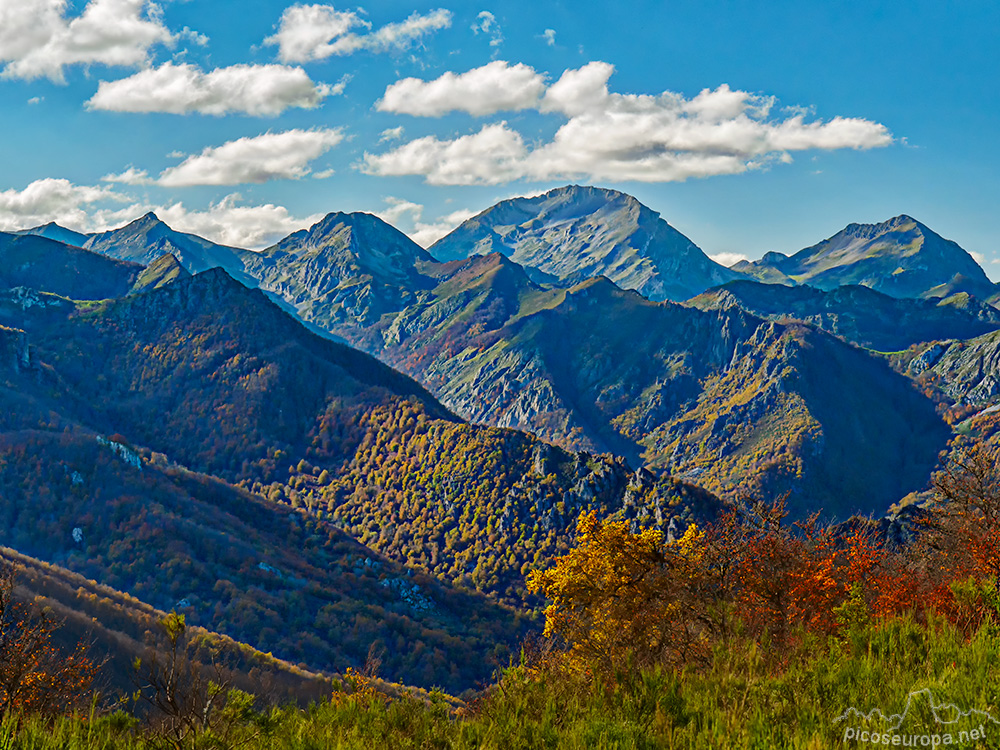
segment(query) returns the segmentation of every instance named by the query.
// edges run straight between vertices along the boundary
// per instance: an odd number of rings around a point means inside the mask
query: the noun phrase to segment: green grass
[[[902,711],[911,692],[929,688],[937,702],[986,711],[999,718],[1000,676],[994,666],[1000,653],[1000,630],[988,625],[969,640],[947,622],[933,621],[926,626],[906,618],[853,630],[842,638],[821,642],[802,636],[795,647],[776,654],[749,642],[718,650],[709,666],[704,669],[631,671],[603,684],[549,670],[538,674],[521,665],[508,669],[500,683],[457,714],[443,697],[431,701],[405,697],[390,701],[348,695],[303,709],[288,707],[244,714],[226,738],[208,735],[183,747],[316,749],[321,748],[511,748],[813,748],[852,747],[842,741],[845,725],[835,720],[850,706],[866,712],[876,707],[888,714]],[[0,722],[0,750],[73,748],[134,749],[158,746],[157,737],[123,713],[97,718],[62,718],[50,723],[39,719]],[[912,712],[905,728],[916,733],[944,731],[927,715]],[[991,724],[992,734],[1000,736],[1000,726]],[[962,747],[986,747],[972,742]]]

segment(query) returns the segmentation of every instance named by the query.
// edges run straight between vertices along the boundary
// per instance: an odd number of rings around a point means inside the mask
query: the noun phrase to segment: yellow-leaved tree
[[[702,534],[693,523],[679,540],[665,544],[661,532],[652,528],[632,533],[626,521],[600,521],[594,511],[579,517],[576,546],[547,570],[532,572],[527,581],[529,590],[552,600],[546,611],[545,636],[566,642],[568,664],[577,670],[610,673],[627,665],[638,666],[660,663],[684,663],[704,653],[708,645],[701,636],[702,630],[698,599],[689,596],[701,574],[699,562]]]

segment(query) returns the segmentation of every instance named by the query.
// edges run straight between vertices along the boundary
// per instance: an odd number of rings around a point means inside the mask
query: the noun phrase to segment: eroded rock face
[[[956,341],[936,345],[927,351],[934,362],[925,369],[944,383],[943,389],[947,395],[958,403],[975,406],[988,404],[1000,399],[1000,331],[965,341]]]
[[[22,330],[0,326],[0,371],[15,372],[15,373],[30,369],[31,365],[31,359],[28,338],[27,334]]]

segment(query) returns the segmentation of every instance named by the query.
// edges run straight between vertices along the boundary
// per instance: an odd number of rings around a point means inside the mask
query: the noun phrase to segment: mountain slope
[[[771,326],[734,305],[704,311],[667,302],[655,303],[598,278],[566,288],[548,289],[533,283],[523,269],[499,253],[449,263],[438,269],[439,283],[420,303],[382,319],[359,342],[371,351],[382,345],[384,360],[424,381],[454,411],[474,421],[528,429],[567,448],[614,452],[704,484],[714,492],[764,488],[769,494],[791,488],[830,513],[881,512],[898,498],[897,490],[922,485],[946,439],[946,429],[929,402],[879,360],[808,327]],[[866,491],[845,479],[823,483],[852,463],[869,466],[871,480]],[[839,369],[843,381],[837,386],[821,379],[825,358],[852,363]],[[909,446],[907,455],[880,446],[880,438]],[[841,424],[841,405],[850,413],[851,426]],[[920,424],[920,438],[909,439],[911,425]],[[869,403],[867,392],[877,394],[885,406]],[[847,498],[838,488],[852,487]]]
[[[816,510],[844,519],[854,513],[882,513],[895,499],[924,486],[951,433],[929,401],[880,359],[807,325],[767,323],[759,327],[750,338],[739,343],[730,366],[707,380],[695,403],[649,435],[645,442],[654,461],[680,476],[690,478],[717,491],[761,491],[767,495],[789,490],[788,508],[799,517]]]
[[[461,423],[415,382],[362,353],[311,334],[257,290],[247,289],[216,268],[119,301],[13,311],[31,340],[32,370],[15,374],[17,407],[0,411],[0,432],[87,430],[135,447],[139,455],[213,475],[326,522],[334,520],[377,552],[500,597],[522,608],[527,600],[523,575],[571,543],[580,514],[590,509],[668,531],[711,518],[720,505],[710,494],[658,474],[636,473],[620,458],[554,452],[530,434]],[[504,628],[509,618],[466,604],[470,617]],[[413,594],[409,584],[389,583],[400,597]]]
[[[181,264],[176,257],[169,253],[162,256],[148,265],[137,278],[129,293],[136,293],[158,288],[180,278],[185,278],[191,275]]]
[[[98,254],[40,236],[0,233],[0,289],[25,287],[78,299],[107,299],[125,294],[138,277],[143,268],[137,264],[113,260]]]
[[[163,609],[178,607],[199,623],[313,668],[334,669],[361,665],[373,641],[385,644],[384,662],[391,678],[461,690],[490,674],[485,654],[518,638],[517,618],[482,597],[415,574],[361,546],[325,521],[311,516],[312,498],[289,489],[288,504],[277,504],[213,478],[186,471],[184,464],[256,484],[289,475],[306,455],[334,470],[350,460],[365,432],[355,427],[366,411],[407,403],[438,421],[454,419],[414,382],[359,352],[309,334],[257,291],[248,290],[216,269],[135,297],[95,305],[63,306],[61,320],[47,308],[29,307],[23,319],[32,343],[28,349],[22,332],[10,332],[16,362],[22,349],[31,353],[29,365],[0,370],[0,542],[133,593]],[[339,434],[313,428],[318,420]]]
[[[146,266],[166,254],[172,254],[188,271],[195,273],[215,267],[225,268],[231,275],[238,276],[241,270],[240,257],[245,251],[216,244],[199,236],[175,231],[150,212],[121,228],[89,235],[82,246],[86,249],[114,258],[136,262]]]
[[[1000,330],[971,339],[938,341],[913,348],[890,358],[895,368],[915,379],[922,385],[941,393],[946,401],[957,406],[972,409],[985,407],[1000,402]]]
[[[758,261],[739,265],[739,270],[763,281],[777,280],[780,275],[796,283],[806,284],[826,290],[849,284],[864,285],[894,297],[917,297],[948,296],[959,290],[986,299],[997,293],[997,289],[973,258],[955,242],[945,239],[911,217],[902,215],[878,224],[852,224],[827,240],[789,256],[771,253]]]
[[[951,338],[970,338],[1000,328],[1000,311],[966,294],[957,295],[944,300],[921,300],[890,297],[863,286],[849,285],[826,291],[807,286],[792,287],[740,280],[718,287],[689,300],[686,304],[704,310],[725,309],[736,306],[754,315],[775,320],[791,318],[810,323],[859,345],[881,351],[899,351],[919,342]]]
[[[345,415],[394,398],[409,399],[436,418],[452,418],[421,386],[361,352],[308,333],[299,323],[272,304],[259,290],[249,290],[217,268],[167,285],[153,292],[84,308],[37,333],[32,328],[33,307],[24,321],[41,359],[54,366],[73,401],[88,406],[90,424],[105,432],[124,432],[139,444],[154,445],[189,467],[234,479],[248,477],[248,469],[232,462],[234,453],[243,462],[274,462],[268,455],[278,449],[302,451],[307,445],[305,436],[332,403]]]
[[[379,638],[388,645],[383,657],[387,675],[427,686],[440,682],[458,691],[489,675],[485,665],[474,665],[498,644],[510,644],[518,637],[514,617],[479,595],[455,590],[424,574],[415,574],[359,544],[333,526],[209,478],[164,465],[161,457],[148,461],[122,442],[94,435],[23,431],[0,434],[0,543],[126,592],[165,611],[178,610],[193,623],[225,634],[285,660],[328,671],[363,666],[370,644]],[[420,641],[430,650],[448,648],[454,665],[437,664],[411,648]],[[410,648],[396,648],[397,638],[411,644]]]
[[[88,235],[63,227],[53,221],[49,223],[28,229],[15,232],[15,234],[24,235],[32,235],[44,237],[78,247],[82,247],[88,238]]]
[[[290,305],[302,319],[332,333],[343,335],[345,330],[373,322],[386,312],[397,311],[416,300],[416,292],[430,285],[420,268],[434,262],[431,256],[402,233],[371,214],[359,213],[332,213],[308,229],[294,233],[275,245],[258,253],[245,252],[241,255],[243,272],[263,289],[278,296]]]
[[[604,275],[623,288],[634,289],[652,300],[683,300],[708,288],[741,276],[713,262],[692,242],[674,229],[656,213],[628,195],[612,190],[574,185],[556,189],[537,197],[508,199],[468,220],[428,249],[440,261],[460,260],[471,256],[500,252],[521,265],[564,279],[578,280]]]
[[[102,664],[99,679],[99,689],[112,695],[128,695],[134,691],[134,659],[147,657],[152,644],[148,637],[159,630],[159,623],[167,613],[129,595],[60,566],[50,564],[5,547],[0,547],[0,558],[16,566],[17,596],[46,608],[61,623],[54,636],[55,645],[70,651],[81,643],[86,645],[88,654]],[[304,703],[322,698],[333,689],[333,680],[331,676],[308,671],[225,636],[191,624],[191,635],[212,647],[224,648],[231,657],[226,672],[231,675],[235,686],[278,701]]]

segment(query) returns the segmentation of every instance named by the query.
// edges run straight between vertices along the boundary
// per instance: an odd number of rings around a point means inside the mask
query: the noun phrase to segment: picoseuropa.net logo
[[[988,712],[976,709],[963,710],[952,704],[937,704],[929,688],[909,693],[902,713],[886,715],[878,707],[866,713],[851,706],[833,721],[844,728],[843,741],[846,745],[862,747],[874,746],[932,748],[966,745],[1000,747],[1000,722]]]

